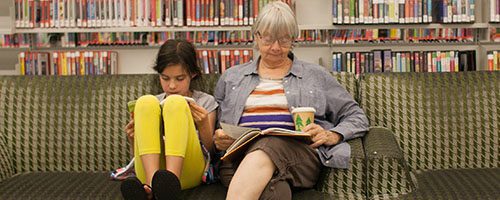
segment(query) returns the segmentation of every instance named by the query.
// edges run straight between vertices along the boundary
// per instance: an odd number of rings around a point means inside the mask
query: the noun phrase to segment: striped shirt
[[[244,110],[239,122],[239,126],[258,128],[262,130],[273,127],[286,128],[284,129],[295,130],[294,126],[293,119],[289,110],[288,109],[288,105],[283,86],[283,80],[275,80],[260,78],[260,82],[256,88],[250,94],[245,104]]]

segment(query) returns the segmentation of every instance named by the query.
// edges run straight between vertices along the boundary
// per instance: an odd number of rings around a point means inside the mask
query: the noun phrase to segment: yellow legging
[[[140,156],[147,154],[161,154],[160,123],[161,118],[160,113],[162,113],[164,126],[164,143],[166,156],[178,156],[184,158],[183,162],[182,173],[180,179],[182,189],[188,189],[200,185],[205,166],[205,162],[195,125],[188,105],[185,99],[179,95],[171,95],[167,97],[162,110],[158,99],[152,95],[146,95],[138,98],[134,111],[135,126],[134,143],[135,169],[137,176],[142,183],[146,183],[146,177]],[[165,163],[165,156],[160,156],[161,160],[160,163]],[[164,164],[159,168],[166,169]]]

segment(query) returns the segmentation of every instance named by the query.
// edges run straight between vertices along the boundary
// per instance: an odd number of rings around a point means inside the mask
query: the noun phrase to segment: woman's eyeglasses
[[[263,45],[267,46],[271,46],[272,45],[277,41],[278,41],[278,43],[281,47],[288,48],[292,46],[293,40],[290,38],[282,38],[278,39],[269,37],[264,37],[259,33],[261,32],[256,32],[257,35],[261,41]]]

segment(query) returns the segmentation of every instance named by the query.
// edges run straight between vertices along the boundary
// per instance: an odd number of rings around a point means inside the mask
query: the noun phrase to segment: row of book
[[[125,32],[111,33],[107,32],[101,33],[66,33],[57,35],[54,41],[61,41],[61,47],[81,47],[94,46],[125,45],[159,46],[169,39],[185,39],[193,43],[198,46],[238,45],[243,45],[254,42],[250,32],[250,31],[198,31],[194,32]]]
[[[475,22],[475,0],[332,0],[332,6],[333,24],[375,24],[379,23],[383,24],[388,23],[433,23],[431,22],[448,23]]]
[[[337,44],[351,43],[372,42],[410,42],[414,43],[435,42],[470,42],[474,41],[474,29],[458,28],[454,29],[448,28],[442,28],[440,29],[366,29],[344,30],[332,30],[330,43]]]
[[[9,47],[13,48],[18,47],[26,48],[33,47],[41,48],[68,47],[107,46],[111,45],[115,46],[126,45],[158,46],[169,39],[183,38],[199,46],[238,45],[249,45],[254,42],[250,31],[188,31],[186,32],[103,32],[81,33],[46,33],[12,34],[4,35],[0,34],[0,47]],[[428,42],[470,42],[474,41],[474,33],[473,29],[461,28],[454,29],[446,28],[440,29],[365,29],[343,30],[301,30],[299,36],[296,40],[296,44],[336,44],[370,42],[411,42],[415,43]]]
[[[500,70],[500,50],[496,50],[494,51],[489,51],[487,52],[488,66],[488,70],[492,71],[496,70]]]
[[[203,70],[204,73],[208,74],[212,74],[223,73],[229,68],[233,66],[245,63],[251,61],[253,58],[253,49],[237,49],[235,50],[197,50],[198,64]]]
[[[490,2],[490,21],[493,22],[500,22],[500,0],[489,0]]]
[[[102,32],[80,33],[58,33],[16,34],[0,34],[0,47],[8,47],[12,48],[19,47],[24,48],[35,47],[39,48],[52,47],[77,47],[100,46],[106,46],[113,45],[113,46],[128,45],[159,46],[169,39],[185,39],[199,46],[237,45],[245,45],[253,42],[253,38],[250,31],[199,31],[191,32],[186,32]]]
[[[118,66],[118,56],[117,52],[111,51],[72,51],[64,52],[23,52],[19,53],[18,60],[19,69],[21,75],[94,75],[113,74],[117,74]]]
[[[39,27],[43,28],[62,27],[103,27],[156,26],[219,26],[252,25],[259,11],[264,5],[273,0],[15,0],[15,26],[18,28],[32,28]],[[292,0],[282,0],[290,4]]]
[[[332,55],[332,71],[341,71],[359,74],[366,73],[391,72],[447,72],[470,71],[476,71],[476,62],[475,51],[402,51],[380,50],[374,50],[369,52],[345,52],[347,53],[335,52]]]

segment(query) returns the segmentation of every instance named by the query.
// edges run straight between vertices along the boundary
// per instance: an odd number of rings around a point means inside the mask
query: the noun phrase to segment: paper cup
[[[292,110],[292,113],[296,131],[302,131],[303,128],[309,124],[313,123],[314,121],[314,115],[316,111],[313,107],[299,107]]]

